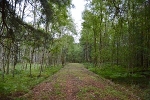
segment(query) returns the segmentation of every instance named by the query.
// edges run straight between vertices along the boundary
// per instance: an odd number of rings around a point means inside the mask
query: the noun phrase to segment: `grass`
[[[139,68],[135,68],[132,70],[127,70],[127,68],[120,66],[112,65],[108,64],[104,64],[100,67],[93,67],[93,65],[91,64],[85,64],[86,68],[87,68],[91,71],[105,78],[109,79],[118,84],[121,84],[129,88],[134,89],[132,88],[137,89],[134,91],[137,92],[136,90],[141,91],[139,92],[144,91],[144,92],[139,94],[137,93],[139,95],[143,98],[145,99],[143,100],[149,100],[146,98],[150,98],[150,79],[149,81],[150,75],[150,71],[148,70],[149,71],[144,71]],[[133,73],[130,72],[134,71],[133,72]]]
[[[108,96],[111,96],[113,98],[117,98],[125,100],[127,100],[127,98],[122,92],[118,91],[111,87],[106,87],[106,89],[100,89],[96,87],[92,86],[88,86],[80,88],[80,90],[77,95],[78,95],[78,99],[83,100],[84,100],[85,96],[87,98],[85,99],[96,100],[98,99],[96,98],[103,98],[103,99]]]
[[[0,98],[8,98],[9,96],[12,97],[10,96],[15,96],[24,94],[34,87],[36,85],[48,78],[48,77],[52,75],[61,69],[61,66],[51,67],[52,66],[45,67],[43,72],[42,73],[40,77],[38,76],[40,71],[38,70],[40,69],[38,65],[34,65],[32,68],[32,77],[29,77],[29,69],[25,70],[23,70],[21,69],[21,65],[17,65],[16,68],[15,73],[15,77],[12,77],[12,76],[11,72],[9,75],[5,75],[5,79],[3,81],[0,77]]]

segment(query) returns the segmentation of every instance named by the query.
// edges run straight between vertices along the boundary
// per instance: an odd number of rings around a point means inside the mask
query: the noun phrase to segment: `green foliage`
[[[122,84],[126,86],[135,87],[135,86],[139,88],[136,89],[142,90],[141,94],[139,94],[142,98],[146,98],[148,100],[149,96],[149,80],[146,78],[150,76],[150,71],[143,71],[143,70],[138,68],[130,69],[124,68],[126,67],[119,66],[108,64],[103,64],[99,67],[93,67],[93,65],[91,64],[85,64],[86,68],[87,68],[91,71],[103,77],[111,80],[116,83]]]
[[[118,91],[113,88],[108,86],[108,87],[103,90],[97,88],[97,87],[92,86],[88,86],[86,87],[82,87],[78,93],[78,98],[82,100],[83,98],[88,97],[92,100],[95,100],[96,97],[96,99],[99,98],[104,98],[108,95],[111,95],[111,97],[116,97],[121,99],[126,100],[127,98],[124,94],[119,91]]]
[[[21,70],[21,68],[20,68],[21,66],[17,66],[17,69],[15,69],[15,77],[12,77],[11,73],[10,75],[6,75],[4,80],[3,82],[1,78],[0,81],[0,96],[5,95],[3,96],[13,95],[14,93],[21,92],[25,93],[27,92],[33,87],[43,81],[47,78],[54,74],[55,73],[59,70],[60,70],[61,66],[56,66],[54,67],[50,66],[46,66],[48,67],[44,68],[44,71],[40,77],[38,77],[40,71],[39,67],[35,66],[36,67],[32,69],[33,73],[32,71],[32,77],[29,77],[29,69],[25,70]]]
[[[30,60],[28,57],[23,56],[22,58],[23,60],[28,62],[29,64]]]
[[[122,77],[126,77],[126,75],[128,75],[125,68],[121,67],[122,66],[118,66],[114,65],[116,66],[112,66],[109,64],[105,65],[101,66],[103,67],[89,67],[89,70],[94,72],[95,73],[99,75],[101,75],[106,78],[111,78]]]
[[[92,63],[100,64],[101,63],[106,63],[110,62],[110,63],[122,66],[129,67],[127,66],[134,67],[142,67],[146,70],[149,66],[150,61],[149,58],[150,45],[149,44],[150,37],[148,28],[150,25],[148,22],[150,13],[149,12],[150,5],[149,2],[142,0],[134,1],[128,0],[122,1],[118,0],[114,1],[105,1],[91,0],[91,2],[88,2],[86,8],[83,13],[83,21],[82,25],[83,27],[81,31],[81,40],[80,38],[81,45],[83,49],[83,53],[85,56],[85,61],[92,61]],[[89,59],[91,60],[87,60],[87,58]]]
[[[145,78],[150,75],[150,72],[149,71],[145,72],[141,71],[137,71],[137,68],[134,68],[134,70],[129,69],[128,71],[127,68],[120,66],[108,64],[103,64],[105,65],[101,65],[101,67],[94,67],[91,65],[85,65],[90,67],[87,68],[91,71],[93,71],[93,72],[106,78],[114,80],[118,78],[119,79],[125,80],[123,79],[128,79],[128,82],[135,78],[136,79],[140,78],[139,79]]]
[[[150,80],[149,83],[148,87],[145,92],[144,96],[145,96],[144,100],[149,100],[150,98]]]
[[[79,44],[75,43],[74,43],[68,48],[67,57],[68,58],[66,58],[68,62],[81,62],[82,60],[82,55],[81,57],[82,53],[82,48]]]

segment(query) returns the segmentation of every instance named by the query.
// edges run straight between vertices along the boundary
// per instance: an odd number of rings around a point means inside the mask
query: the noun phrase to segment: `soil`
[[[140,98],[138,96],[134,95],[134,93],[117,84],[115,84],[109,80],[107,80],[101,77],[86,69],[82,64],[74,63],[70,63],[68,64],[58,72],[49,78],[44,82],[34,87],[30,92],[26,94],[22,97],[19,99],[32,100],[140,100]]]

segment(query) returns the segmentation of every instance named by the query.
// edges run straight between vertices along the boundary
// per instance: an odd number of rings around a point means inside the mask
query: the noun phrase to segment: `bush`
[[[38,76],[40,71],[38,70],[41,70],[37,67],[38,68],[33,68],[32,71],[32,77],[29,77],[29,70],[21,70],[19,65],[17,68],[16,66],[15,73],[15,77],[12,77],[12,74],[6,75],[5,76],[4,80],[3,82],[1,77],[0,80],[0,97],[1,99],[3,95],[3,98],[5,95],[5,97],[9,95],[9,96],[14,93],[16,92],[20,92],[20,91],[25,93],[29,91],[32,87],[38,84],[43,81],[47,78],[55,73],[61,69],[61,66],[49,67],[44,68],[44,70],[41,75],[40,77],[36,77]]]
[[[137,68],[136,68],[128,70],[124,67],[120,66],[113,65],[113,66],[109,64],[102,64],[102,66],[100,67],[93,67],[90,65],[86,65],[89,70],[103,77],[111,80],[116,83],[124,85],[128,87],[132,87],[131,88],[136,86],[136,91],[141,90],[142,92],[138,93],[136,93],[146,100],[150,100],[149,97],[150,99],[150,84],[149,79],[148,79],[150,75],[150,71],[148,70],[144,71],[140,68],[141,69]],[[133,72],[133,73],[130,72],[134,71]],[[146,92],[143,92],[144,90]]]
[[[149,100],[150,98],[150,82],[149,80],[149,85],[147,89],[145,91],[145,96],[144,94],[145,100]]]

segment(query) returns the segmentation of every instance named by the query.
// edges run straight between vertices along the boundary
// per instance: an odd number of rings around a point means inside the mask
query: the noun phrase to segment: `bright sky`
[[[71,9],[72,17],[74,20],[75,25],[76,24],[78,34],[75,38],[75,42],[79,42],[80,34],[79,33],[81,30],[82,17],[82,13],[84,9],[85,1],[86,0],[72,0],[72,4],[76,5],[74,6],[76,7]]]

